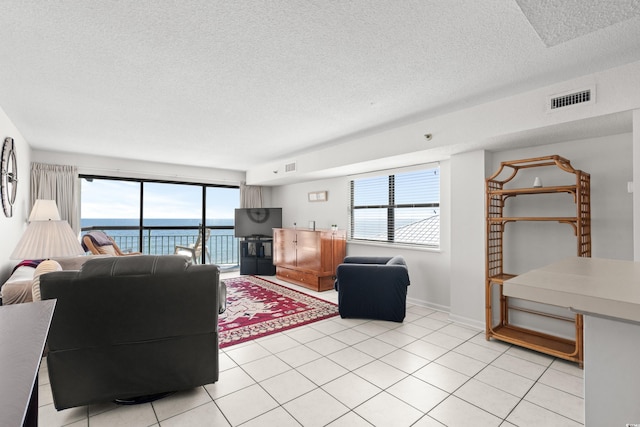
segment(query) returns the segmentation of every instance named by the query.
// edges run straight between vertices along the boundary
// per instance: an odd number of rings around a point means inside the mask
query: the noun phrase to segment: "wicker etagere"
[[[493,338],[575,362],[582,366],[583,360],[583,331],[582,316],[578,314],[571,318],[510,305],[508,297],[503,294],[503,282],[517,275],[504,272],[504,241],[505,225],[511,222],[524,221],[552,221],[571,225],[577,240],[577,256],[584,257],[591,257],[590,194],[590,174],[574,169],[568,160],[557,155],[503,162],[495,174],[486,179],[486,238],[486,339]],[[576,215],[568,217],[508,217],[504,216],[506,200],[510,198],[522,195],[553,194],[551,193],[568,193],[573,196],[576,208]],[[571,340],[514,325],[509,322],[509,313],[513,310],[518,310],[533,314],[575,323],[575,339]],[[516,188],[505,188],[505,184],[513,180],[522,169],[556,167],[575,176],[575,184],[544,187]],[[499,307],[493,307],[495,291],[499,292]],[[494,322],[494,310],[498,319]],[[507,176],[499,180],[500,175]]]

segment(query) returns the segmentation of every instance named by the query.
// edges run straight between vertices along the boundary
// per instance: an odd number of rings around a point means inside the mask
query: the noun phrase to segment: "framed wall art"
[[[328,192],[326,191],[317,191],[315,192],[309,192],[308,195],[308,201],[311,202],[323,202],[328,200]]]

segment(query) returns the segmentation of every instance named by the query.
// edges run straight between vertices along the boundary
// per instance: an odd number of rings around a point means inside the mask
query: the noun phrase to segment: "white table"
[[[618,426],[640,423],[640,262],[573,257],[517,276],[504,283],[504,294],[511,297],[521,298],[567,308],[584,315],[584,381],[585,427]]]

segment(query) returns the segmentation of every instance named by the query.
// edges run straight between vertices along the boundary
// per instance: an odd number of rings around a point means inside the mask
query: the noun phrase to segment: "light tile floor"
[[[120,406],[111,403],[75,408],[57,412],[53,406],[45,358],[39,376],[39,425],[44,427],[65,426],[118,427],[228,426],[259,427],[315,426],[348,427],[368,426],[419,427],[446,426],[579,426],[584,424],[583,371],[574,364],[499,342],[485,340],[484,332],[448,321],[448,314],[417,306],[409,306],[405,323],[332,318],[220,350],[220,378],[217,383],[178,393],[151,403],[132,406]],[[332,291],[317,293],[287,283],[286,285],[337,303],[337,294]]]

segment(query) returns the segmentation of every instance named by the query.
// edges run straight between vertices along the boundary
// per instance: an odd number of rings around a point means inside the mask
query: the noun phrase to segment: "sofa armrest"
[[[400,286],[404,287],[409,286],[409,278],[407,269],[404,265],[352,264],[340,264],[337,268],[336,290],[348,292],[376,292],[377,289],[392,286]]]
[[[3,305],[23,303],[32,301],[31,285],[33,280],[33,275],[35,271],[35,267],[23,265],[16,268],[6,282],[0,286],[0,296]]]
[[[404,265],[394,265],[356,264],[344,263],[337,266],[337,278],[335,285],[338,295],[339,312],[342,318],[369,318],[402,322],[406,313],[406,299],[409,283],[408,268]]]

